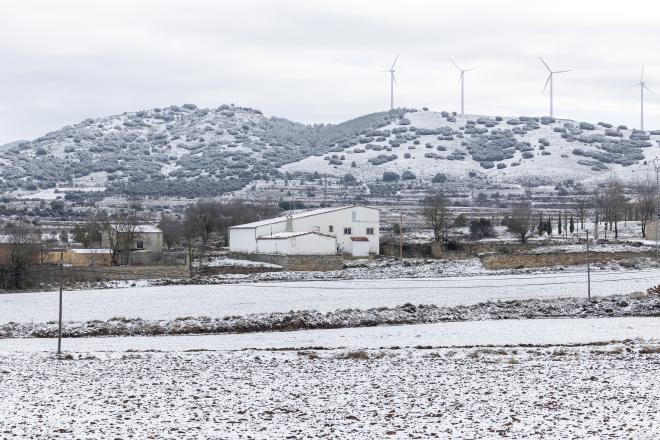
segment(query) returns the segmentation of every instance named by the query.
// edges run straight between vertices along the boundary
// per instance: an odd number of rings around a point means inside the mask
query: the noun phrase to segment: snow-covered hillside
[[[213,109],[201,109],[191,104],[185,104],[87,120],[73,126],[68,126],[32,141],[15,143],[0,153],[0,191],[34,191],[63,186],[105,186],[112,192],[130,191],[146,195],[206,196],[220,194],[240,188],[255,179],[267,179],[279,175],[278,166],[303,159],[313,154],[326,151],[336,143],[351,139],[361,133],[381,127],[402,115],[403,111],[375,113],[334,125],[305,125],[278,118],[266,118],[257,110],[226,105]]]
[[[543,185],[569,181],[587,183],[606,178],[613,172],[623,179],[644,178],[649,169],[648,162],[660,156],[660,131],[643,132],[604,123],[595,124],[535,117],[486,117],[404,109],[370,114],[338,124],[305,125],[274,117],[266,118],[258,110],[226,105],[213,109],[203,109],[188,104],[87,120],[51,133],[30,142],[17,142],[0,149],[0,191],[23,194],[38,193],[56,188],[86,187],[107,188],[110,193],[132,192],[152,196],[208,196],[234,192],[252,183],[261,188],[300,175],[324,174],[337,177],[347,184],[362,182],[361,189],[375,184],[467,182],[474,179],[496,183],[520,183],[524,178]]]
[[[445,177],[449,180],[463,180],[475,175],[485,177],[495,182],[511,182],[534,178],[541,183],[554,183],[567,179],[585,183],[601,180],[613,173],[626,180],[636,177],[643,178],[649,169],[648,162],[660,156],[660,130],[648,132],[630,130],[623,126],[617,128],[606,123],[593,124],[547,118],[463,116],[451,115],[446,112],[419,111],[409,113],[387,126],[359,138],[352,144],[335,153],[312,157],[280,167],[283,172],[307,172],[311,170],[339,176],[350,174],[358,181],[369,182],[380,180],[400,181],[413,180],[444,182]]]

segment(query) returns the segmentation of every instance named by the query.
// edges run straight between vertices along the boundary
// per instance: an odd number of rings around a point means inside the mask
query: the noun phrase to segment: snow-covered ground
[[[115,317],[154,319],[174,319],[178,317],[245,315],[252,313],[285,312],[292,310],[313,310],[324,312],[347,308],[392,307],[408,303],[419,304],[458,305],[509,299],[586,297],[586,273],[545,274],[539,274],[407,279],[256,283],[221,285],[184,285],[97,290],[68,291],[64,295],[64,321],[106,320]],[[58,298],[57,292],[32,292],[0,295],[0,323],[15,322],[44,322],[57,320]],[[658,284],[660,269],[655,270],[620,272],[592,272],[592,295],[600,296],[641,291]]]
[[[4,438],[58,438],[275,439],[294,438],[381,439],[476,438],[559,439],[616,438],[657,439],[660,435],[659,344],[628,342],[604,346],[407,350],[334,351],[268,351],[160,353],[80,353],[61,360],[44,353],[0,353],[0,435]]]
[[[477,321],[391,326],[275,332],[247,333],[216,335],[129,337],[63,338],[63,350],[73,352],[141,350],[182,351],[198,350],[293,349],[316,347],[327,349],[376,349],[381,348],[430,346],[435,347],[509,345],[587,344],[638,338],[646,340],[660,340],[660,317],[637,317],[630,318],[507,320]],[[0,352],[29,351],[52,351],[56,346],[56,338],[16,338],[12,339],[0,339]]]

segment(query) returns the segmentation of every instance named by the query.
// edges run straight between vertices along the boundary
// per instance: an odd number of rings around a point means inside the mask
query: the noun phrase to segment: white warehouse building
[[[363,206],[346,206],[344,207],[326,208],[299,212],[281,217],[235,226],[229,228],[229,247],[231,252],[246,253],[292,255],[334,255],[338,253],[346,253],[355,256],[366,256],[379,253],[379,209]]]

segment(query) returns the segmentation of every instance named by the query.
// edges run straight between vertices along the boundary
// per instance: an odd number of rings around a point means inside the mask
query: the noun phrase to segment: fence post
[[[590,263],[589,242],[589,232],[590,231],[586,230],[586,236],[587,256],[587,268],[588,288],[588,298],[589,302],[591,300],[590,279]]]
[[[61,249],[60,254],[59,289],[59,316],[58,335],[58,339],[57,354],[60,355],[61,353],[61,347],[62,325],[62,319],[63,297],[63,252]]]

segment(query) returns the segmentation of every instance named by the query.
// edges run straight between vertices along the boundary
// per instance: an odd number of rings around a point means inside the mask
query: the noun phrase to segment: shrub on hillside
[[[382,178],[383,182],[397,182],[401,179],[400,178],[399,174],[394,172],[387,171],[383,173]]]
[[[488,219],[482,218],[471,220],[469,225],[470,237],[474,240],[478,240],[480,239],[494,237],[495,233],[494,228],[492,222]]]

